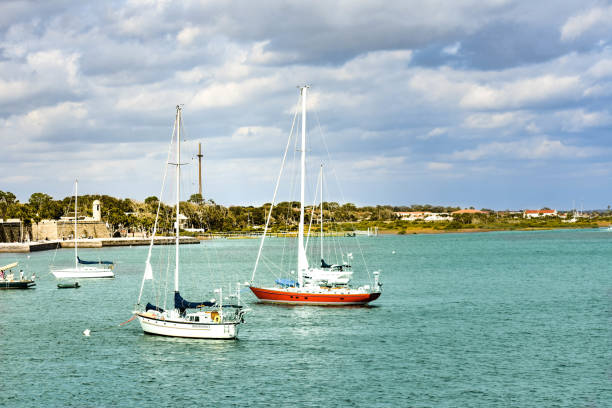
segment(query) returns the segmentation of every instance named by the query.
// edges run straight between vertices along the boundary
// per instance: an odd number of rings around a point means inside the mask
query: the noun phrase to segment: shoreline
[[[547,231],[552,230],[608,228],[610,225],[601,225],[595,226],[566,226],[558,227],[554,226],[540,227],[510,228],[466,228],[447,230],[428,228],[410,228],[403,230],[396,230],[390,229],[378,230],[378,235],[424,235],[447,234],[466,234],[484,232],[517,231]],[[0,243],[0,253],[27,253],[65,248],[74,248],[74,241],[48,241],[38,242],[34,241],[26,243]],[[79,248],[96,248],[126,246],[144,246],[150,244],[150,238],[134,237],[123,237],[119,238],[104,238],[82,239],[78,240]],[[203,241],[219,239],[261,239],[261,234],[246,233],[212,233],[208,235],[190,236],[182,236],[179,244],[198,244]],[[155,245],[172,245],[175,241],[175,237],[155,237]],[[294,237],[298,234],[291,232],[282,234],[277,233],[269,234],[270,237]],[[325,233],[326,236],[355,237],[347,235],[349,231],[341,233]],[[356,236],[366,236],[361,233]]]
[[[420,235],[441,234],[464,233],[492,232],[511,231],[539,231],[560,230],[591,229],[608,227],[606,226],[600,226],[596,227],[592,226],[579,226],[565,227],[549,226],[547,227],[535,227],[513,228],[465,228],[453,230],[439,230],[427,228],[420,229],[418,228],[408,229],[399,231],[395,230],[379,230],[379,235]]]
[[[0,243],[0,253],[26,253],[50,250],[54,250],[60,248],[74,248],[74,241],[61,241],[58,240],[54,241],[31,242],[23,243]],[[125,246],[145,246],[150,244],[150,238],[130,237],[120,238],[105,238],[79,239],[78,244],[79,248],[95,248]],[[172,245],[175,241],[175,237],[155,237],[155,245]],[[199,244],[201,240],[191,237],[180,237],[180,244]]]

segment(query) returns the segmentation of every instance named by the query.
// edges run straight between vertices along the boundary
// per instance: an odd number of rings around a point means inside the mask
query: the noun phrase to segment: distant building
[[[414,212],[394,212],[394,214],[402,220],[409,221],[423,220],[428,222],[439,221],[451,221],[452,217],[447,213],[435,213],[427,211],[416,211]]]
[[[178,219],[179,217],[179,225],[181,229],[184,229],[186,226],[189,219],[188,217],[183,214],[179,214]]]
[[[537,218],[549,216],[558,216],[558,214],[556,210],[552,210],[548,209],[549,210],[525,210],[523,213],[523,218],[527,218],[529,219],[533,218]]]
[[[447,213],[431,213],[433,214],[427,216],[424,220],[428,222],[439,221],[451,221],[454,219]]]
[[[461,209],[463,210],[458,210],[451,213],[451,214],[455,215],[456,214],[489,214],[489,212],[488,211],[484,211],[473,209]]]
[[[412,221],[425,219],[426,217],[431,215],[433,214],[432,212],[424,211],[420,212],[414,211],[412,212],[394,212],[394,215],[398,216],[401,220]]]

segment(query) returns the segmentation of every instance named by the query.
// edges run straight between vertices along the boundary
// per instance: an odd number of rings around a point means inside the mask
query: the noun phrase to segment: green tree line
[[[352,203],[323,202],[323,218],[330,227],[346,230],[357,229],[366,229],[370,226],[378,226],[383,229],[402,231],[415,227],[449,230],[467,228],[534,228],[552,226],[571,226],[576,224],[563,223],[559,217],[548,217],[541,219],[526,220],[511,214],[496,213],[492,210],[487,214],[454,214],[453,220],[430,223],[419,220],[410,222],[402,220],[394,213],[412,211],[428,211],[436,213],[451,213],[461,207],[424,205],[398,206],[382,205],[358,207]],[[101,204],[101,217],[114,235],[118,230],[146,232],[150,233],[153,228],[158,207],[160,211],[157,230],[161,234],[173,232],[175,220],[174,207],[160,202],[156,196],[149,196],[142,202],[136,200],[116,198],[108,195],[83,195],[78,197],[78,216],[92,216],[93,200],[99,200]],[[185,218],[185,227],[212,232],[243,231],[257,231],[262,229],[270,211],[271,203],[260,206],[222,206],[211,200],[203,200],[199,194],[193,194],[187,201],[181,202],[181,213]],[[45,193],[33,193],[26,203],[20,203],[12,192],[0,191],[0,219],[16,218],[28,225],[47,219],[57,220],[64,216],[74,216],[74,197],[70,196],[57,200]],[[297,229],[300,214],[298,201],[286,201],[275,204],[270,219],[270,228],[274,231]],[[320,219],[320,206],[306,208],[307,223],[312,216],[314,224]],[[599,216],[610,217],[610,208]]]

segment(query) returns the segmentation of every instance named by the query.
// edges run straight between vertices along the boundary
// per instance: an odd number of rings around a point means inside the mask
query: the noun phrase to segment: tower
[[[93,205],[93,217],[94,221],[99,221],[101,220],[100,201],[98,200],[94,200]]]
[[[199,173],[198,171],[199,179],[199,193],[203,201],[203,198],[204,200],[202,189],[202,157],[203,157],[201,149],[201,143],[199,143],[199,151],[197,156],[199,161]]]

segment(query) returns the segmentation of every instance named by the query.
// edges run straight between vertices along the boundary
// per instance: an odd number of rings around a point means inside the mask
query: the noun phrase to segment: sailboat
[[[261,258],[262,250],[266,237],[280,179],[280,172],[275,190],[272,206],[269,211],[264,229],[250,283],[250,290],[261,302],[292,304],[323,305],[363,305],[380,298],[382,285],[379,280],[379,272],[373,272],[374,284],[355,287],[351,284],[353,272],[349,263],[327,264],[323,256],[323,226],[322,171],[321,175],[321,238],[321,267],[310,266],[306,253],[304,242],[305,232],[304,224],[305,208],[304,200],[305,196],[306,140],[306,103],[308,86],[299,86],[302,107],[301,136],[300,181],[300,214],[298,230],[297,251],[297,280],[283,278],[275,280],[275,285],[265,286],[259,286],[254,284],[255,275]]]
[[[213,290],[219,298],[206,301],[193,302],[185,300],[181,295],[179,289],[180,251],[179,240],[180,188],[180,143],[182,122],[181,117],[181,107],[177,105],[173,136],[176,136],[176,162],[172,163],[168,160],[167,165],[176,165],[176,207],[174,285],[173,308],[164,308],[148,303],[142,308],[141,303],[145,282],[154,280],[153,268],[151,262],[151,257],[160,214],[161,198],[158,204],[158,208],[151,238],[138,300],[134,313],[137,317],[145,333],[171,337],[176,337],[206,339],[233,339],[238,336],[239,324],[244,322],[244,314],[248,311],[240,305],[240,289],[236,291],[237,304],[223,304],[223,292],[221,288]],[[192,312],[186,312],[190,309],[196,309]]]
[[[84,261],[79,258],[78,253],[78,237],[77,233],[78,211],[77,207],[78,201],[78,180],[75,180],[75,201],[74,234],[74,257],[74,267],[53,269],[51,271],[55,277],[60,279],[65,278],[114,278],[113,266],[113,262],[107,261],[93,262],[95,261]],[[97,263],[100,266],[89,266]]]

